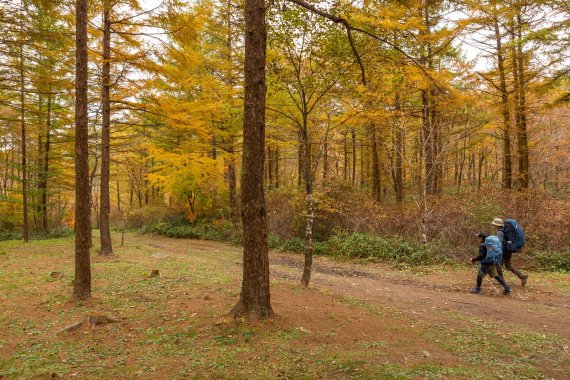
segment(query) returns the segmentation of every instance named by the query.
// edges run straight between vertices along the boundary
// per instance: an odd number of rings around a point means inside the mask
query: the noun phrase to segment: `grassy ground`
[[[530,328],[522,323],[497,323],[451,310],[419,312],[405,305],[369,302],[321,287],[303,288],[284,276],[272,276],[272,302],[277,315],[274,319],[255,323],[230,320],[226,315],[239,296],[241,251],[235,247],[127,233],[125,247],[116,247],[116,257],[105,259],[92,255],[94,300],[78,303],[70,301],[73,272],[73,238],[64,238],[23,243],[10,241],[0,243],[0,378],[127,378],[170,379],[201,378],[254,379],[371,378],[387,379],[426,378],[505,379],[570,378],[570,362],[567,337]],[[89,313],[104,314],[120,322],[93,327],[84,326],[74,332],[58,333],[65,327],[84,318]],[[567,297],[570,277],[556,277],[561,297]],[[160,269],[161,277],[147,278],[152,269]],[[51,278],[50,272],[63,272],[63,278]]]

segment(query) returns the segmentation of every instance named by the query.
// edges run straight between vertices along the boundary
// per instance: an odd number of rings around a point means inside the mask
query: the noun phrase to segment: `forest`
[[[564,0],[323,0],[2,0],[0,8],[0,379],[7,378],[518,378],[570,378],[570,303],[570,32],[570,4]],[[486,236],[506,229],[514,218],[527,234],[524,249],[507,253],[505,238],[498,276],[487,277],[472,262]],[[476,366],[492,361],[503,365],[484,374]]]

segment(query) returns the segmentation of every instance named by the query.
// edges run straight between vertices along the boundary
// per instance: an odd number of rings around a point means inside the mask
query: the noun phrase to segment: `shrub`
[[[396,264],[419,265],[428,265],[442,263],[450,260],[443,255],[435,244],[426,245],[404,240],[396,237],[386,238],[369,234],[357,233],[354,234],[341,234],[333,236],[329,242],[329,254],[333,256],[349,259],[364,259],[370,261],[379,261],[390,262]]]
[[[199,239],[206,240],[222,241],[236,243],[241,242],[241,231],[233,226],[230,222],[222,221],[211,223],[190,223],[187,219],[173,218],[172,219],[155,223],[144,227],[141,231],[148,233],[155,233],[175,238]]]
[[[281,239],[278,235],[271,234],[268,238],[268,244],[269,248],[275,250],[283,252],[294,252],[299,253],[303,252],[305,248],[305,244],[304,240],[298,237],[294,237],[290,239]]]
[[[533,255],[538,262],[539,268],[551,271],[556,271],[566,273],[570,272],[570,250],[565,251],[557,252],[544,252]]]
[[[317,255],[326,255],[349,260],[362,260],[378,262],[388,262],[398,265],[430,265],[452,261],[439,246],[432,244],[426,245],[404,240],[396,237],[386,238],[370,234],[358,233],[350,234],[340,233],[332,236],[328,241],[313,241],[313,252]],[[268,240],[269,247],[275,250],[302,253],[306,244],[302,238],[282,239],[272,233]]]
[[[18,240],[22,238],[22,236],[21,232],[13,231],[6,231],[4,232],[0,232],[0,241],[14,240]]]
[[[528,249],[537,249],[545,251],[570,249],[570,242],[567,238],[567,232],[570,228],[570,202],[566,199],[559,199],[547,196],[539,192],[523,192],[488,189],[484,192],[465,190],[453,195],[445,194],[431,198],[424,213],[416,202],[397,204],[387,199],[381,204],[373,201],[367,191],[339,182],[330,182],[326,188],[316,188],[315,193],[315,221],[313,235],[315,239],[323,241],[333,236],[336,231],[346,231],[350,233],[366,233],[383,236],[397,236],[407,241],[420,241],[421,234],[425,232],[428,242],[452,245],[456,251],[470,249],[477,244],[474,234],[480,231],[493,232],[490,222],[493,217],[509,217],[517,219],[525,229]],[[268,193],[268,210],[269,232],[284,239],[304,236],[305,195],[298,189],[283,188]]]
[[[181,223],[184,221],[188,222],[184,213],[165,206],[150,206],[142,208],[129,210],[125,213],[124,220],[125,228],[130,229],[138,229],[153,225],[165,221],[173,221]]]

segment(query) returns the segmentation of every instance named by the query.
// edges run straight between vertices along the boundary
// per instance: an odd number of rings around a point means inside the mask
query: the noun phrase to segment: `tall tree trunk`
[[[268,145],[266,149],[267,153],[266,178],[267,186],[270,191],[273,187],[273,151],[270,145]]]
[[[75,244],[75,265],[74,298],[80,300],[91,298],[90,238],[91,233],[90,210],[90,192],[88,158],[88,95],[87,91],[88,75],[87,23],[88,19],[87,14],[88,4],[87,0],[76,0],[76,55],[75,112]]]
[[[314,211],[313,190],[313,185],[311,165],[312,161],[311,154],[311,141],[308,126],[307,116],[303,114],[303,129],[302,133],[304,145],[305,158],[304,177],[305,184],[307,212],[305,230],[305,241],[304,264],[303,272],[301,282],[304,286],[308,286],[311,276],[312,270],[313,248],[313,240]],[[345,139],[345,148],[346,146],[346,137]]]
[[[343,180],[346,181],[348,180],[349,163],[348,156],[348,142],[347,140],[348,132],[345,132],[344,135],[343,146],[344,144],[344,152],[343,150],[344,156],[344,165]]]
[[[303,182],[304,174],[303,167],[304,169],[304,156],[305,158],[304,149],[304,145],[303,145],[301,133],[299,131],[298,142],[298,186],[301,186]]]
[[[100,230],[100,244],[101,242],[100,254],[106,256],[113,255],[113,250],[109,223],[110,209],[110,118],[111,114],[110,105],[110,87],[111,31],[111,22],[110,17],[111,9],[110,2],[107,0],[104,3],[103,18],[103,56],[102,79],[102,111],[101,148],[100,201],[99,226]]]
[[[495,17],[494,24],[497,54],[497,62],[500,80],[501,100],[501,110],[503,121],[503,180],[502,185],[504,189],[512,189],[512,168],[511,145],[510,133],[511,129],[511,117],[509,107],[508,93],[506,81],[505,65],[505,61],[498,19]]]
[[[356,133],[355,128],[351,128],[351,132],[352,150],[352,166],[351,181],[352,185],[356,185],[356,164],[357,160],[356,153]]]
[[[269,263],[267,239],[267,220],[263,182],[265,134],[266,80],[266,43],[265,0],[245,0],[245,60],[244,103],[243,154],[242,185],[241,190],[243,233],[243,277],[240,298],[232,310],[234,317],[245,316],[255,318],[270,317],[273,313],[270,302]]]
[[[402,124],[402,120],[400,98],[399,92],[397,92],[395,96],[395,100],[394,105],[396,117],[395,124],[395,155],[395,185],[396,199],[398,203],[402,203],[404,195],[403,176],[403,162],[404,144],[404,140]]]
[[[517,58],[518,62],[517,66],[518,72],[518,85],[519,95],[518,99],[519,103],[518,109],[520,113],[520,122],[517,126],[517,136],[519,163],[518,171],[519,171],[520,186],[524,189],[529,188],[529,153],[527,129],[526,104],[526,83],[525,76],[524,57],[522,37],[522,21],[520,7],[517,14]]]
[[[325,183],[326,185],[329,168],[328,151],[328,143],[326,140],[324,144],[323,159],[323,174],[322,179],[323,177],[323,183]]]
[[[43,152],[44,146],[44,130],[45,126],[44,115],[44,94],[40,93],[38,95],[38,107],[37,114],[38,118],[37,141],[37,157],[34,182],[36,185],[36,190],[32,195],[35,212],[34,213],[34,223],[36,231],[43,231],[42,224],[42,209],[41,198],[42,190],[41,188],[43,180],[43,162],[44,156]]]
[[[230,215],[231,219],[234,224],[238,222],[238,213],[237,190],[236,167],[235,160],[235,156],[233,142],[233,137],[230,142],[229,154],[228,171],[229,200],[230,206]]]
[[[380,162],[378,148],[377,133],[375,124],[371,124],[370,127],[371,132],[372,152],[372,190],[373,196],[376,202],[380,203],[382,200],[381,177],[380,172]]]
[[[426,193],[430,195],[434,193],[434,170],[435,172],[433,156],[433,132],[431,122],[431,117],[429,97],[427,91],[422,91],[422,141],[421,143],[423,147],[422,152],[423,152],[424,172],[424,178]]]
[[[433,87],[430,91],[430,124],[432,135],[432,141],[433,177],[433,194],[440,194],[442,190],[443,172],[443,148],[441,132],[438,122],[438,113],[435,102],[437,93]],[[432,65],[430,59],[430,69]],[[430,57],[431,55],[431,49],[430,51]]]
[[[22,179],[23,223],[23,242],[29,242],[29,231],[28,208],[27,176],[26,135],[25,108],[25,93],[24,70],[24,58],[23,47],[24,43],[22,39],[20,42],[19,60],[20,59],[19,65],[20,73],[20,111],[21,133],[21,153]],[[21,24],[21,29],[22,35],[20,36],[23,40],[23,27]]]
[[[40,212],[42,220],[42,230],[47,233],[49,229],[48,222],[47,198],[48,192],[47,193],[48,182],[49,160],[50,141],[51,119],[51,93],[49,93],[47,100],[46,122],[45,141],[42,149],[43,157],[41,161],[43,166],[40,170],[40,180],[38,186],[41,198],[40,205]]]
[[[274,182],[273,187],[274,189],[278,189],[278,180],[279,168],[278,170],[279,160],[278,153],[279,149],[277,145],[275,145],[273,151],[273,157],[272,161],[273,165],[273,176]]]
[[[121,212],[121,200],[120,187],[120,183],[118,179],[117,179],[116,183],[117,189],[117,204],[119,215]]]
[[[361,153],[360,160],[360,186],[364,188],[365,182],[366,184],[365,161],[366,153],[364,145],[364,141],[362,137],[360,137],[360,149]]]

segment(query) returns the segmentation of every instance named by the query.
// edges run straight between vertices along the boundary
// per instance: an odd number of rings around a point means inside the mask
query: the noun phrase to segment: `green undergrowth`
[[[327,256],[342,260],[365,262],[379,262],[390,263],[397,267],[410,267],[441,264],[452,265],[465,262],[467,257],[458,257],[458,252],[473,251],[471,256],[475,256],[476,244],[471,247],[454,247],[448,243],[438,242],[430,242],[425,244],[399,237],[387,237],[375,235],[368,233],[356,233],[338,232],[325,241],[313,240],[313,252],[317,255]],[[201,222],[189,223],[186,218],[179,217],[144,226],[141,231],[145,233],[154,233],[174,238],[209,240],[230,243],[236,245],[241,244],[242,238],[241,229],[228,221],[216,222]],[[533,252],[529,253],[531,260],[530,265],[534,269],[566,273],[570,272],[570,251],[558,252]],[[268,238],[268,245],[270,249],[282,252],[303,253],[305,248],[305,240],[300,237],[285,239],[271,233]]]
[[[553,252],[540,252],[534,253],[530,256],[535,259],[537,267],[541,269],[557,272],[566,273],[570,273],[570,249],[565,251]]]
[[[208,223],[198,223],[190,224],[186,221],[174,220],[167,220],[145,226],[141,230],[145,233],[154,233],[174,238],[209,240],[239,244],[241,241],[241,232],[237,230],[230,222]]]
[[[445,255],[446,249],[437,244],[422,244],[395,237],[384,237],[361,233],[340,233],[323,242],[315,241],[312,248],[316,254],[334,257],[343,260],[353,260],[369,262],[384,262],[391,263],[397,266],[412,266],[441,264],[445,263],[449,264],[453,263],[453,259]],[[288,240],[282,239],[274,235],[270,235],[268,242],[271,249],[282,251],[303,252],[305,245],[304,239],[296,238]]]
[[[60,227],[45,233],[30,233],[30,240],[40,240],[51,239],[69,236],[73,235],[74,231],[68,227]],[[5,231],[0,233],[0,241],[17,240],[22,240],[22,231]]]

